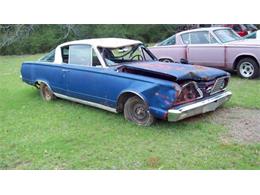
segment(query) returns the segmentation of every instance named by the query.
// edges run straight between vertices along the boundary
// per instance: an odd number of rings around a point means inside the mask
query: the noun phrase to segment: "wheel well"
[[[41,88],[40,87],[40,83],[42,83],[40,81],[36,81],[35,84],[34,84],[37,89]]]
[[[259,66],[259,64],[256,58],[250,55],[240,55],[242,56],[238,56],[235,60],[233,64],[233,69],[236,70],[237,68],[237,66],[240,60],[245,58],[249,58],[253,59]]]
[[[40,84],[42,83],[48,86],[49,89],[52,90],[48,83],[44,81],[41,80],[37,80],[34,85],[36,88],[40,89]]]
[[[119,112],[123,112],[124,106],[127,100],[132,97],[135,96],[139,97],[139,98],[143,99],[144,98],[140,97],[141,96],[133,92],[126,92],[122,94],[121,94],[118,99],[117,104],[117,111]]]
[[[172,62],[174,61],[170,58],[160,58],[159,61],[168,60]]]

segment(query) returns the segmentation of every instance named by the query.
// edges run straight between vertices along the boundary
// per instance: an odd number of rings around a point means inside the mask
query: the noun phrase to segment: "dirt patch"
[[[214,123],[219,124],[224,126],[229,130],[226,134],[221,136],[222,141],[225,143],[231,141],[229,140],[234,140],[235,142],[242,143],[260,143],[260,110],[255,109],[233,108],[222,108],[209,115],[209,119]]]
[[[147,160],[147,165],[153,168],[155,168],[159,166],[160,164],[160,158],[158,157],[149,157]]]

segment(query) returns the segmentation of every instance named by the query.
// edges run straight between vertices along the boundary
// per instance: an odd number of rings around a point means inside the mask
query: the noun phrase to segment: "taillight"
[[[183,85],[181,91],[176,100],[174,104],[175,106],[178,105],[186,103],[191,102],[202,97],[203,96],[201,91],[198,87],[196,83],[197,82],[190,82]]]

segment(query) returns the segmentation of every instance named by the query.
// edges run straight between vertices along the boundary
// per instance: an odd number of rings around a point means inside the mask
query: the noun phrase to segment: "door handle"
[[[62,72],[68,72],[70,71],[66,69],[62,69]]]

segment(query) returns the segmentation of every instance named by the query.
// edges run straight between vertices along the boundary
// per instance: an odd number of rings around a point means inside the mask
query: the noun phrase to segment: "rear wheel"
[[[40,85],[40,91],[41,97],[44,98],[42,99],[46,101],[50,101],[56,98],[55,97],[55,96],[51,90],[46,84],[42,83]]]
[[[139,125],[145,126],[149,126],[155,122],[155,118],[151,115],[145,102],[140,98],[136,96],[133,96],[127,100],[124,106],[124,118],[135,123]]]
[[[258,76],[259,76],[259,66],[258,64],[254,59],[250,58],[244,58],[242,59],[238,62],[237,69],[239,76],[243,78],[252,79]]]

